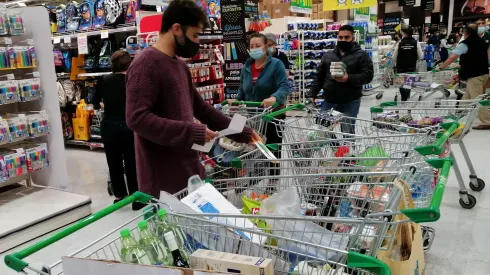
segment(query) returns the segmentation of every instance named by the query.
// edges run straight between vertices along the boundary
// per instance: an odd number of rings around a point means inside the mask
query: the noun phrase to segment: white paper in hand
[[[240,133],[242,132],[245,125],[247,119],[243,116],[238,114],[235,114],[232,119],[227,129],[225,129],[219,132],[217,137],[203,145],[195,144],[191,147],[194,151],[195,150],[203,152],[209,152],[214,144],[216,142],[217,138],[234,134]]]

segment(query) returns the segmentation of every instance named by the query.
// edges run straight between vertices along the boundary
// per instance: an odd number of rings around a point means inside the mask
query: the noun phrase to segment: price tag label
[[[61,38],[59,37],[54,37],[53,40],[54,45],[55,44],[59,44],[61,42]]]
[[[69,44],[71,43],[71,37],[70,36],[66,36],[63,38],[63,42]]]
[[[108,30],[102,30],[101,33],[101,38],[104,39],[108,38],[109,37],[109,33]]]
[[[162,7],[160,6],[156,6],[156,11],[160,13],[161,11],[162,13]]]
[[[33,76],[36,77],[40,77],[40,73],[38,72],[33,72]]]
[[[11,45],[12,43],[12,39],[9,37],[5,37],[4,39],[4,43],[8,45]]]
[[[34,40],[32,39],[27,39],[27,44],[30,45],[34,45]]]
[[[86,34],[82,34],[77,37],[78,51],[79,54],[88,54],[88,47],[87,38]]]
[[[15,80],[15,75],[13,74],[7,74],[6,76],[8,80]]]

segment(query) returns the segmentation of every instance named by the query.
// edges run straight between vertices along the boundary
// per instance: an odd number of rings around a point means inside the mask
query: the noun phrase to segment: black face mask
[[[352,42],[344,41],[337,41],[337,47],[344,52],[346,52],[350,51],[353,46],[353,42],[351,41]]]
[[[177,36],[174,35],[175,42],[176,48],[176,54],[181,57],[186,58],[190,58],[196,55],[199,50],[200,44],[201,43],[196,43],[189,39],[186,35],[186,30],[182,28],[184,35],[184,43],[182,44],[178,41]]]

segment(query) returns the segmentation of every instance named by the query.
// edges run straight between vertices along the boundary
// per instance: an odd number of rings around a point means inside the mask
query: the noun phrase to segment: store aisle
[[[480,193],[470,191],[478,200],[477,206],[471,210],[464,210],[459,206],[458,187],[453,174],[448,181],[441,211],[442,217],[438,222],[431,224],[436,230],[436,238],[431,250],[426,254],[427,268],[427,275],[443,274],[448,275],[474,275],[487,274],[486,270],[490,270],[490,252],[488,248],[490,244],[490,196],[490,190],[485,190]],[[92,198],[92,211],[95,212],[111,204],[113,199],[107,192],[107,166],[103,152],[70,148],[66,150],[69,172],[71,180],[68,191],[87,195]],[[43,264],[49,265],[94,240],[99,236],[128,220],[137,214],[127,207],[80,231],[28,258],[28,262],[37,267]],[[473,130],[467,138],[467,147],[479,176],[490,184],[490,170],[485,161],[490,153],[490,131],[478,132]],[[363,98],[360,118],[370,118],[369,108],[378,101],[372,96]],[[5,267],[2,260],[5,254],[1,254],[0,275],[12,275],[16,273]],[[463,177],[467,179],[468,171],[464,162],[460,161]],[[386,93],[383,102],[393,99],[393,90]],[[461,157],[459,149],[456,145],[454,149],[457,157]],[[27,245],[27,244],[13,250],[15,251]]]

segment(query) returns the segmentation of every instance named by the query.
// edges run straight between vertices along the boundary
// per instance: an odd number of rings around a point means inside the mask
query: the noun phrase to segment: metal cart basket
[[[206,247],[213,250],[274,259],[274,274],[290,274],[295,271],[299,274],[310,274],[301,269],[300,262],[316,263],[320,266],[327,266],[337,274],[380,274],[387,275],[392,274],[386,264],[367,254],[375,253],[385,238],[391,237],[388,228],[397,224],[387,222],[386,219],[343,219],[315,217],[300,217],[264,216],[270,227],[274,228],[275,223],[282,224],[287,223],[295,227],[306,223],[316,229],[308,232],[282,229],[279,235],[275,230],[244,227],[244,219],[256,219],[255,215],[197,214],[168,213],[167,221],[175,227],[186,236],[186,242],[191,249]],[[156,217],[155,212],[163,203],[155,200],[143,193],[138,192],[121,201],[107,208],[23,250],[6,256],[5,263],[11,268],[18,272],[47,275],[63,274],[62,261],[58,261],[48,266],[34,267],[24,260],[35,253],[135,201],[146,203],[152,201],[156,204],[150,209],[127,222],[123,223],[84,247],[67,256],[82,258],[121,261],[121,241],[116,232],[123,228],[131,228],[134,232],[136,227],[134,223],[143,219],[148,220],[149,227],[154,230],[154,225]],[[353,229],[348,232],[327,232],[321,224],[341,222]],[[310,241],[316,238],[327,240],[328,246],[319,245]],[[358,252],[359,248],[369,244],[369,253],[363,254]],[[371,230],[376,230],[376,234],[367,236],[366,231],[367,227]],[[219,220],[225,218],[232,221],[225,224]],[[303,236],[299,239],[295,237],[298,233]]]

